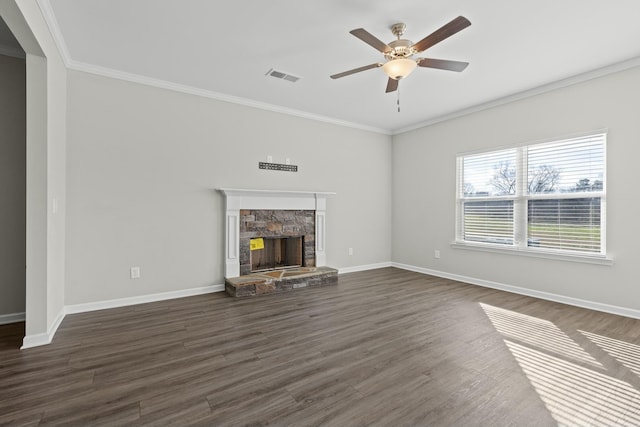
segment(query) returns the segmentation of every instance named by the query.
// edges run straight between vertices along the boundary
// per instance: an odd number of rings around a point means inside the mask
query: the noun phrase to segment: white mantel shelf
[[[333,192],[307,191],[281,190],[248,189],[219,188],[218,190],[226,195],[239,196],[250,196],[261,195],[266,197],[291,196],[307,197],[311,195],[334,195],[337,193]]]
[[[240,209],[271,210],[314,210],[316,219],[315,241],[316,245],[316,266],[326,266],[325,230],[326,206],[326,197],[337,194],[333,192],[243,189],[220,188],[216,189],[225,195],[226,203],[226,216],[225,277],[230,278],[240,276],[239,243]]]

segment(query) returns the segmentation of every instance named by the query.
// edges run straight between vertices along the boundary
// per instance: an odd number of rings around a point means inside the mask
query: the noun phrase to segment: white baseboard
[[[15,323],[25,321],[25,312],[20,312],[22,313],[15,313],[0,315],[0,325],[7,324]]]
[[[23,344],[21,349],[26,349],[39,346],[46,345],[51,343],[56,332],[61,323],[65,316],[65,312],[64,307],[58,314],[56,318],[49,329],[47,333],[43,333],[30,335],[26,335],[23,339]]]
[[[24,337],[23,342],[22,349],[46,345],[51,343],[59,326],[66,315],[127,306],[146,303],[199,295],[223,291],[225,290],[224,284],[218,284],[204,287],[146,295],[102,301],[65,306],[58,315],[47,333],[28,335]]]
[[[431,275],[485,287],[561,303],[627,317],[640,319],[640,311],[633,309],[559,295],[471,277],[394,262],[379,263],[342,268],[338,269],[339,274],[357,272],[389,267],[393,267],[419,273]],[[65,306],[58,315],[47,333],[24,336],[22,349],[50,344],[57,330],[66,314],[73,314],[120,307],[179,298],[224,291],[224,283],[218,285],[132,297]],[[17,322],[25,320],[25,313],[15,313],[7,315],[0,315],[0,324]]]
[[[391,266],[402,269],[449,279],[471,284],[537,298],[593,310],[638,319],[640,319],[640,311],[638,310],[591,301],[540,291],[505,284],[486,280],[419,267],[393,262]]]
[[[27,335],[23,338],[23,344],[21,347],[22,350],[30,348],[35,347],[46,345],[51,343],[53,337],[46,333],[39,334]]]
[[[146,295],[94,302],[77,304],[65,306],[65,314],[73,314],[93,311],[127,306],[167,300],[217,292],[224,291],[224,284],[218,284],[204,287]]]
[[[371,264],[350,267],[338,268],[338,274],[342,274],[355,272],[371,270],[376,269],[389,267],[393,266],[391,262],[385,262],[381,263]]]

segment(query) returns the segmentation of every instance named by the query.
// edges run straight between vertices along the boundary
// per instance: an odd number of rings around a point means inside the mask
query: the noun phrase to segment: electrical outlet
[[[267,163],[272,163],[273,161],[273,157],[271,155],[267,155]]]
[[[136,279],[140,278],[140,267],[136,267],[138,266],[134,267],[131,267],[130,271],[130,275],[131,279]]]
[[[434,253],[434,258],[436,259],[440,259],[440,250],[435,250]]]
[[[348,251],[348,255],[351,256],[353,255],[353,248],[349,248]]]

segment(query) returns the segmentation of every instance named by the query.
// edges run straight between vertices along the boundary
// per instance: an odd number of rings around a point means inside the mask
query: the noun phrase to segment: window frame
[[[608,130],[604,129],[574,135],[531,142],[515,145],[471,152],[467,152],[456,155],[456,198],[455,239],[451,247],[458,248],[494,252],[599,264],[612,265],[613,261],[607,252],[606,237],[607,152],[608,138]],[[527,156],[528,148],[539,145],[555,143],[562,144],[571,140],[592,137],[603,137],[603,185],[601,191],[567,192],[528,194],[528,161]],[[531,200],[554,200],[600,198],[600,252],[592,252],[564,249],[537,247],[528,245],[529,233],[528,205]],[[508,150],[516,150],[516,190],[515,194],[480,197],[474,196],[465,196],[464,189],[464,160],[470,156],[504,152]],[[465,217],[464,212],[466,202],[513,200],[513,244],[503,244],[470,240],[464,240],[465,231],[464,226]]]

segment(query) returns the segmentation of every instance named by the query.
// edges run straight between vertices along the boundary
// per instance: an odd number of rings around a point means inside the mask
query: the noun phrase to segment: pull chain
[[[397,93],[397,108],[398,114],[400,111],[400,90],[398,86]]]

